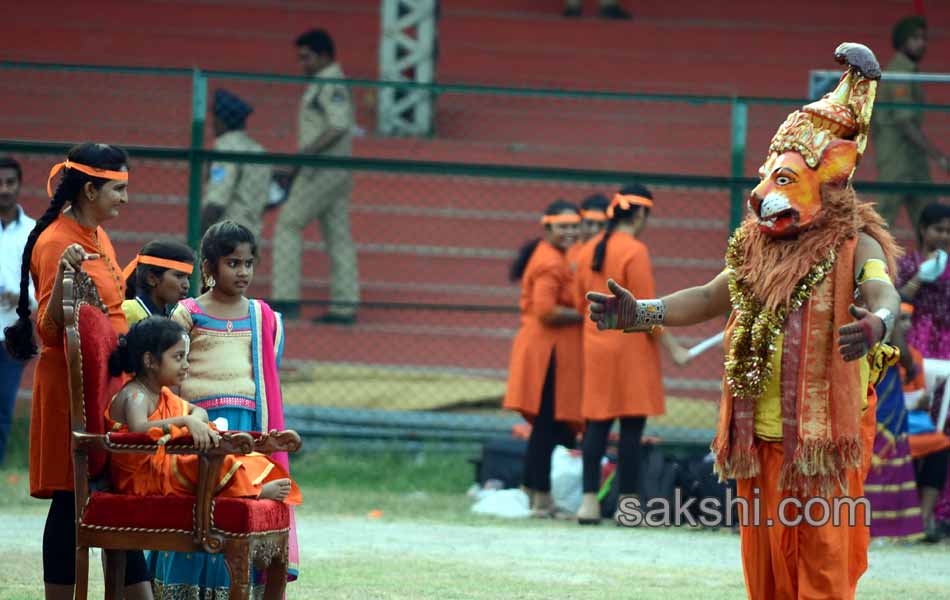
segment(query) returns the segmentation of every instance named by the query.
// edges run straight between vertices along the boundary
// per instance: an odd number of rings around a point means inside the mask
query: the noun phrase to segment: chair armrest
[[[168,441],[164,446],[167,454],[200,455],[214,456],[231,454],[236,455],[245,455],[254,452],[269,454],[276,452],[297,452],[302,444],[300,436],[293,430],[278,431],[274,430],[267,433],[234,431],[223,432],[218,446],[202,451],[195,446],[191,435]],[[73,432],[74,444],[77,450],[101,449],[112,453],[139,453],[154,454],[160,446],[145,433],[124,433],[92,434],[81,432]]]

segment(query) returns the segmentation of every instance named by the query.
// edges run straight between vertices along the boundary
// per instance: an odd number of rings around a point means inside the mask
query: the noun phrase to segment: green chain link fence
[[[349,327],[312,324],[331,302],[326,232],[315,222],[302,229],[300,315],[288,321],[282,380],[288,417],[301,432],[315,439],[408,440],[470,444],[507,431],[521,419],[501,411],[511,341],[518,327],[518,287],[507,280],[507,268],[521,242],[538,235],[537,214],[554,198],[578,202],[593,192],[611,193],[630,179],[652,186],[657,200],[644,240],[650,249],[660,294],[707,281],[720,271],[728,233],[741,217],[754,172],[776,127],[802,100],[585,93],[458,86],[422,86],[436,98],[433,134],[419,139],[381,136],[375,104],[379,91],[395,84],[371,81],[336,81],[349,89],[358,125],[353,158],[295,155],[297,109],[305,78],[168,69],[81,67],[2,63],[8,101],[0,150],[24,163],[22,203],[29,214],[38,214],[46,204],[46,173],[73,143],[90,139],[126,146],[131,155],[130,204],[107,227],[121,261],[128,260],[150,239],[172,236],[196,245],[201,232],[202,198],[219,168],[255,174],[263,194],[277,191],[272,175],[294,167],[345,172],[352,180],[348,214],[355,249],[360,295],[358,322]],[[683,369],[663,357],[668,414],[648,422],[648,432],[676,442],[707,443],[714,427],[723,353],[714,348]],[[264,152],[212,151],[214,137],[208,113],[211,93],[220,87],[237,94],[254,107],[246,132],[263,146]],[[274,269],[283,264],[273,251],[277,210],[266,211],[260,219],[261,255],[249,296],[272,300]],[[936,198],[950,193],[950,185],[861,182],[861,194],[909,192]],[[692,345],[718,332],[724,323],[715,322],[674,332],[684,344]],[[947,106],[925,106],[938,133],[950,128]]]

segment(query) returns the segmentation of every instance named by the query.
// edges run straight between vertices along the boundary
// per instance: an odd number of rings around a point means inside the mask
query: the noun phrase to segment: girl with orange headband
[[[662,415],[665,411],[658,342],[662,341],[678,365],[688,361],[688,353],[668,334],[662,331],[621,335],[616,332],[598,331],[591,320],[585,320],[584,335],[582,413],[587,423],[583,443],[583,497],[577,517],[580,524],[597,524],[602,516],[598,496],[601,473],[601,461],[605,453],[609,433],[616,418],[621,422],[618,458],[619,488],[621,499],[638,494],[642,435],[647,417]],[[607,278],[625,282],[645,297],[654,297],[654,278],[647,248],[638,238],[646,224],[653,201],[651,192],[642,185],[633,184],[625,187],[613,198],[606,212],[609,220],[605,231],[586,243],[579,257],[575,283],[576,307],[586,307],[585,293],[589,290],[607,290]]]
[[[608,220],[606,214],[610,202],[605,195],[597,193],[587,197],[582,203],[580,212],[581,218],[578,241],[567,250],[567,258],[573,272],[577,270],[577,259],[584,244],[605,229]]]
[[[190,287],[190,277],[193,271],[195,258],[193,250],[184,243],[174,240],[154,240],[143,247],[139,254],[123,271],[123,276],[126,281],[126,299],[121,305],[130,326],[152,315],[169,317],[179,301],[187,297]]]
[[[511,267],[510,280],[521,281],[521,325],[513,343],[504,408],[520,412],[533,425],[525,458],[523,485],[529,496],[533,516],[542,518],[567,514],[556,510],[551,494],[550,470],[553,450],[559,444],[573,447],[576,435],[582,427],[579,402],[581,383],[581,314],[574,308],[572,277],[564,252],[575,242],[581,217],[576,206],[560,199],[547,208],[541,222],[544,228],[544,237],[529,242],[523,246]]]
[[[110,322],[117,333],[126,333],[128,326],[121,306],[125,293],[125,286],[111,241],[101,225],[117,216],[120,208],[127,203],[128,159],[124,150],[104,144],[85,143],[70,149],[66,160],[51,168],[47,187],[51,200],[47,209],[37,222],[24,249],[17,322],[5,331],[8,351],[17,359],[26,360],[37,354],[28,296],[29,276],[33,277],[38,307],[35,321],[42,348],[34,373],[30,441],[30,492],[35,498],[52,499],[43,537],[44,580],[47,598],[72,598],[75,573],[75,505],[72,462],[67,451],[71,446],[68,387],[62,384],[69,377],[64,342],[63,280],[66,269],[85,271],[94,283],[108,312]],[[149,577],[142,552],[127,552],[126,598],[151,598]],[[53,191],[54,178],[61,173],[61,180]]]

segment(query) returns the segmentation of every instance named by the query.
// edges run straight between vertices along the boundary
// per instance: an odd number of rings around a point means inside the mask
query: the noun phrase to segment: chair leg
[[[105,600],[123,600],[125,588],[124,590],[126,559],[126,552],[122,550],[104,550],[105,572]]]
[[[249,600],[250,596],[250,558],[246,545],[241,552],[229,552],[225,549],[225,559],[230,578],[230,591],[229,600]]]
[[[264,593],[264,600],[283,600],[287,581],[288,564],[284,558],[278,557],[274,557],[266,570],[266,587]]]
[[[87,600],[88,589],[89,551],[87,547],[77,547],[75,551],[75,600]]]

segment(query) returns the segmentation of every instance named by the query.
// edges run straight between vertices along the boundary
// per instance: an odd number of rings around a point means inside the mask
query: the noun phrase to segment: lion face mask
[[[822,205],[821,190],[824,185],[848,185],[865,148],[877,81],[880,77],[880,68],[874,55],[865,45],[846,43],[836,49],[835,58],[848,66],[836,89],[819,100],[791,113],[775,134],[770,145],[768,158],[759,170],[761,181],[752,192],[748,202],[749,209],[757,219],[760,230],[771,237],[782,238],[794,236],[812,224],[820,214]]]

